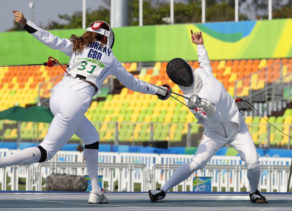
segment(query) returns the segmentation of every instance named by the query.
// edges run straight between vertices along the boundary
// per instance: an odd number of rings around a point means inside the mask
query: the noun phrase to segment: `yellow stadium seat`
[[[144,122],[151,122],[151,118],[152,119],[150,115],[147,115],[146,117],[145,115]]]
[[[275,141],[275,135],[276,134],[272,133],[270,135],[270,142],[272,145]]]
[[[169,140],[173,140],[175,136],[175,131],[170,131],[169,136]]]
[[[287,65],[283,65],[283,70],[282,68],[283,76],[287,75],[288,71]]]
[[[261,59],[258,67],[260,69],[264,67],[266,67],[267,63],[267,60],[265,59]]]
[[[133,114],[131,117],[131,121],[130,119],[131,122],[136,122],[138,119],[138,115]]]
[[[265,121],[266,117],[262,117],[264,118],[261,118],[259,128],[259,134],[266,133],[267,129],[267,122]]]
[[[180,91],[180,87],[179,89],[178,85],[176,85],[173,87],[173,91],[177,93]]]
[[[188,130],[188,123],[185,123],[184,126],[182,133],[186,134]]]
[[[194,115],[193,114],[189,112],[186,118],[186,122],[190,123],[194,121]]]
[[[137,63],[136,62],[132,62],[129,69],[130,73],[132,71],[136,71],[137,69]]]
[[[289,75],[285,77],[284,78],[283,82],[288,83],[290,83],[292,80],[292,74]]]
[[[160,70],[161,68],[161,62],[156,62],[154,66],[154,69]]]
[[[225,67],[225,62],[226,64],[225,60],[222,60],[219,62],[218,69],[220,69]]]
[[[165,118],[165,120],[164,120],[166,123],[170,123],[172,119],[172,115],[166,115]]]
[[[119,116],[117,121],[119,122],[123,122],[124,120],[124,116],[120,115]]]
[[[241,93],[237,93],[238,98],[239,97],[243,97],[248,96],[249,92],[249,87],[245,87],[243,88]]]
[[[104,139],[107,140],[113,140],[113,131],[108,130],[106,133],[106,134]]]
[[[243,81],[241,80],[237,82],[239,83],[236,84],[236,86],[238,89],[243,87]]]
[[[235,88],[233,87],[229,87],[228,89],[228,93],[233,97],[234,97]]]
[[[107,122],[111,121],[111,115],[106,115],[104,121]]]
[[[91,104],[91,108],[94,109],[96,108],[98,104],[97,101],[93,101]]]
[[[253,117],[252,116],[249,116],[245,117],[245,123],[247,124],[251,124],[253,119]]]
[[[257,89],[258,79],[258,74],[253,74],[251,78],[251,87],[254,91],[255,90]]]
[[[258,80],[260,81],[258,82],[256,90],[263,89],[265,86],[265,82],[262,78],[262,80]]]
[[[259,134],[255,133],[250,135],[252,135],[252,138],[255,143],[255,144],[259,143],[258,139],[258,135]]]
[[[16,130],[15,128],[11,130],[10,137],[12,138],[16,138],[17,136],[17,128]]]
[[[292,124],[292,116],[288,116],[290,117],[285,117],[284,122],[286,124]]]
[[[237,80],[237,73],[231,73],[229,80],[229,82],[233,82]]]
[[[232,71],[230,70],[232,70],[230,66],[227,66],[225,69],[224,73],[222,74],[225,75],[230,75]]]
[[[151,77],[153,76],[149,75],[146,75],[145,79],[144,80],[149,83],[150,81],[151,83]]]

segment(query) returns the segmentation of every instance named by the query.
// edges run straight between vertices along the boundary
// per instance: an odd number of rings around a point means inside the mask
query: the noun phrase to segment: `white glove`
[[[198,108],[202,108],[208,117],[210,117],[215,114],[216,111],[216,107],[209,102],[208,100],[202,99],[197,95],[195,94],[191,96],[190,95],[187,105],[189,109],[193,110],[198,107]]]
[[[216,107],[211,103],[207,100],[203,99],[202,98],[198,106],[198,107],[203,109],[207,116],[210,117],[214,115],[216,111]]]
[[[195,94],[194,94],[190,96],[188,101],[187,105],[189,109],[193,110],[198,107],[199,104],[201,100],[199,96]]]

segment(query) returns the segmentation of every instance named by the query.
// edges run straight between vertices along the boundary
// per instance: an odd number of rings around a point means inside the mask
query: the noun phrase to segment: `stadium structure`
[[[156,85],[169,84],[174,92],[181,93],[179,87],[170,81],[166,73],[166,65],[169,60],[176,57],[183,57],[194,69],[199,66],[195,47],[190,41],[189,30],[202,31],[215,77],[221,81],[232,97],[245,99],[253,104],[254,108],[242,103],[238,103],[260,155],[262,174],[260,187],[263,192],[285,192],[290,190],[290,181],[289,176],[291,160],[292,102],[292,19],[270,20],[163,25],[122,27],[113,29],[116,36],[116,42],[113,51],[117,58],[122,61],[125,68],[137,78]],[[183,105],[172,99],[161,101],[155,96],[136,93],[126,88],[115,77],[109,77],[94,98],[86,115],[96,127],[100,135],[100,147],[99,172],[103,177],[102,186],[109,191],[146,191],[152,188],[156,188],[163,184],[180,164],[189,160],[196,151],[203,129],[197,124],[194,115]],[[51,88],[60,81],[64,73],[59,66],[47,67],[42,64],[51,56],[56,58],[63,64],[68,64],[68,58],[60,52],[49,49],[25,32],[6,32],[0,34],[2,43],[0,63],[0,111],[22,107],[30,108],[38,106],[45,112],[48,105]],[[86,170],[82,154],[75,148],[82,143],[78,136],[73,136],[66,146],[48,163],[12,167],[0,170],[0,181],[2,190],[46,190],[44,179],[53,172],[60,173],[86,175]],[[217,152],[215,156],[204,169],[194,173],[194,177],[211,177],[211,192],[222,191],[233,192],[248,191],[246,171],[237,151],[227,146]],[[0,148],[0,157],[17,150],[36,145],[45,137],[49,126],[48,120],[10,120],[6,113],[0,112]],[[51,30],[53,34],[67,39],[72,34],[81,35],[84,30]],[[193,177],[175,187],[173,191],[193,191]]]

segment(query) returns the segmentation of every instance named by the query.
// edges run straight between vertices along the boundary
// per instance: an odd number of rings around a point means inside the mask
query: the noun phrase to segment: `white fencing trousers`
[[[255,146],[247,127],[242,119],[239,131],[234,127],[232,125],[224,128],[223,127],[217,130],[205,130],[204,134],[199,145],[196,153],[192,159],[190,163],[185,164],[176,170],[172,176],[161,189],[167,191],[173,187],[186,179],[195,171],[204,167],[216,152],[226,144],[228,143],[238,151],[242,160],[246,162],[246,164],[248,171],[248,178],[250,185],[250,191],[257,189],[259,181],[260,173],[258,157]]]
[[[99,141],[99,137],[98,133],[95,128],[91,123],[84,115],[90,105],[92,97],[95,92],[94,88],[89,85],[85,82],[78,79],[68,78],[56,85],[53,91],[52,95],[50,99],[50,108],[54,116],[45,138],[40,145],[47,151],[47,160],[53,157],[59,149],[63,147],[70,139],[75,133],[78,136],[83,140],[84,144],[91,144],[95,142]]]

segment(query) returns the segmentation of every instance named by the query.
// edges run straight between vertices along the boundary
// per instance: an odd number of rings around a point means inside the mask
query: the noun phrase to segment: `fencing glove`
[[[170,86],[166,84],[165,84],[161,86],[157,86],[157,91],[156,95],[157,95],[159,99],[163,100],[167,100],[170,97],[172,90]]]
[[[210,117],[215,114],[216,110],[216,107],[211,103],[207,100],[201,98],[197,95],[195,94],[191,96],[190,96],[187,104],[188,108],[192,110],[195,110],[195,108],[202,108],[208,117]]]

